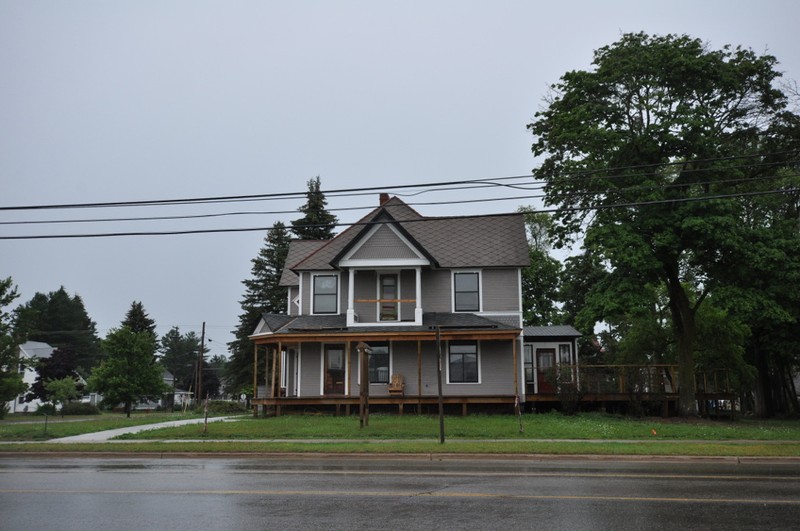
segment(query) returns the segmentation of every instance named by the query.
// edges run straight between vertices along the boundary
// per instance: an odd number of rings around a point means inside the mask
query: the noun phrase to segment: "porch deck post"
[[[254,345],[254,352],[253,375],[253,399],[257,398],[257,378],[258,356],[258,345],[256,342]],[[258,417],[258,405],[252,404],[254,417]]]

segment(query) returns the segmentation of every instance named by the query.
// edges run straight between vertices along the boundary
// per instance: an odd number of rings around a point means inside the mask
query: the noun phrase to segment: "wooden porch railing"
[[[680,373],[677,365],[667,364],[638,365],[628,364],[621,365],[562,365],[548,374],[547,379],[556,386],[566,383],[578,383],[579,393],[598,395],[625,394],[661,395],[677,395],[680,384]],[[727,368],[699,372],[695,374],[696,393],[701,394],[729,394],[734,392],[730,384],[730,376]]]

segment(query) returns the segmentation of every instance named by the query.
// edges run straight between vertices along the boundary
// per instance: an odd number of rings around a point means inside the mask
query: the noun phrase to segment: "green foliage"
[[[335,227],[338,221],[337,217],[327,210],[327,201],[321,187],[320,177],[319,176],[308,181],[307,202],[298,209],[304,216],[291,222],[292,226],[292,231],[300,240],[328,240],[333,238]]]
[[[37,376],[26,397],[27,401],[38,399],[44,402],[50,401],[51,394],[47,389],[48,382],[56,380],[69,379],[74,381],[78,374],[76,370],[77,364],[77,356],[73,351],[68,348],[58,348],[53,351],[49,357],[39,359],[36,365]],[[80,386],[78,390],[82,390],[83,386]]]
[[[148,332],[134,332],[127,327],[111,330],[103,343],[103,347],[109,356],[93,373],[89,381],[89,388],[103,395],[103,403],[111,405],[124,402],[126,411],[129,416],[133,401],[143,397],[154,398],[159,396],[168,389],[162,380],[162,369],[155,361],[154,355],[156,348],[155,338]]]
[[[56,406],[53,404],[45,403],[38,407],[36,411],[32,414],[39,416],[55,416],[57,413]]]
[[[81,402],[70,402],[63,405],[61,412],[62,416],[72,416],[95,415],[99,415],[100,411],[95,405]]]
[[[248,411],[244,404],[238,401],[209,400],[208,409],[210,414],[219,415],[236,415],[249,412]]]
[[[162,354],[160,362],[174,377],[176,388],[184,390],[194,389],[195,383],[198,358],[198,353],[200,349],[200,338],[192,331],[182,335],[178,327],[172,327],[161,339],[159,349]]]
[[[0,419],[5,413],[5,402],[12,400],[18,395],[24,392],[26,388],[21,375],[18,370],[19,364],[19,351],[18,344],[13,337],[11,329],[11,316],[6,310],[7,306],[13,302],[18,296],[16,288],[13,284],[11,277],[0,279],[0,402],[3,406],[0,410]]]
[[[29,341],[39,341],[47,343],[55,348],[65,349],[75,353],[76,359],[74,369],[84,375],[101,360],[102,356],[94,322],[89,317],[79,295],[69,296],[63,286],[58,290],[48,294],[36,293],[30,301],[15,310],[14,327],[15,335],[20,342]]]
[[[227,345],[231,354],[226,372],[226,378],[231,389],[235,391],[243,385],[251,384],[253,380],[253,346],[248,337],[253,332],[264,313],[286,313],[286,289],[279,285],[290,243],[290,237],[283,223],[275,222],[272,228],[267,234],[263,246],[256,257],[252,259],[251,278],[242,281],[246,288],[245,294],[240,302],[242,311],[239,317],[239,324],[234,332],[236,340]]]
[[[133,301],[130,308],[121,324],[122,326],[126,326],[135,332],[146,332],[151,334],[154,338],[158,338],[155,331],[156,327],[156,324],[154,320],[150,318],[144,308],[142,303],[138,301]]]
[[[68,402],[80,396],[75,380],[70,377],[67,377],[56,380],[48,380],[45,386],[49,399],[55,404],[62,404],[62,416],[64,415],[63,408]]]
[[[568,244],[582,232],[585,246],[607,267],[604,290],[589,290],[590,305],[608,312],[621,303],[620,294],[635,293],[644,285],[663,285],[671,315],[672,332],[682,374],[693,372],[697,326],[695,316],[706,295],[723,284],[725,273],[749,246],[754,234],[739,220],[748,218],[743,194],[776,186],[772,180],[796,159],[800,118],[786,111],[787,97],[773,85],[779,76],[776,58],[737,47],[711,51],[698,39],[677,35],[657,36],[625,34],[618,42],[595,51],[592,71],[568,71],[553,88],[547,106],[528,127],[535,137],[532,151],[545,159],[535,175],[546,182],[546,204],[559,206],[554,233],[560,246]],[[694,389],[684,384],[680,391],[680,410],[685,414],[695,413]],[[717,195],[715,200],[696,200]]]

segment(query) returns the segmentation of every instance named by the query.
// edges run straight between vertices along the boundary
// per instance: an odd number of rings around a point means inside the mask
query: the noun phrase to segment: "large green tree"
[[[548,214],[537,213],[526,207],[521,207],[519,211],[524,214],[528,239],[530,265],[522,270],[521,278],[522,282],[522,292],[523,320],[525,325],[541,326],[560,324],[561,318],[561,313],[558,307],[559,284],[561,272],[561,264],[549,254],[550,250],[550,232],[552,228],[552,220]]]
[[[304,216],[292,221],[292,231],[300,240],[327,240],[332,238],[338,220],[336,216],[327,210],[327,201],[324,194],[321,190],[320,176],[307,181],[308,189],[306,194],[307,200],[305,204],[298,209]]]
[[[15,334],[20,342],[31,340],[44,342],[54,347],[69,350],[75,353],[76,370],[85,375],[103,358],[95,323],[90,319],[80,295],[70,296],[63,286],[59,290],[46,294],[36,293],[30,301],[15,310],[14,326]]]
[[[696,415],[694,373],[697,336],[696,314],[706,296],[716,285],[722,255],[747,243],[738,220],[742,205],[736,200],[753,182],[768,182],[795,154],[784,148],[796,133],[796,121],[787,110],[787,98],[776,86],[776,58],[738,47],[712,50],[701,41],[684,35],[651,36],[641,33],[623,35],[618,42],[595,51],[592,70],[567,72],[553,87],[546,106],[527,127],[534,134],[533,152],[544,159],[534,175],[546,182],[546,203],[559,207],[557,235],[564,244],[583,231],[586,247],[609,265],[610,280],[635,286],[662,285],[666,293],[681,374],[679,409],[682,415]]]
[[[19,353],[18,344],[12,333],[11,314],[5,309],[19,296],[11,278],[0,279],[0,418],[5,417],[5,402],[12,400],[18,395],[25,391],[26,386],[18,369],[19,365]]]
[[[88,382],[89,388],[103,395],[103,402],[108,405],[124,404],[126,415],[130,416],[133,402],[141,398],[157,398],[167,389],[162,379],[162,369],[155,360],[156,344],[154,336],[146,331],[136,333],[125,326],[111,330],[101,345],[108,356],[94,371]]]
[[[253,346],[248,337],[255,329],[263,313],[287,313],[287,290],[279,285],[291,240],[284,224],[278,220],[266,235],[263,246],[256,257],[251,260],[251,278],[244,280],[245,294],[240,302],[242,311],[239,317],[239,323],[234,333],[236,339],[227,345],[231,354],[226,376],[227,383],[234,392],[244,386],[253,384]]]

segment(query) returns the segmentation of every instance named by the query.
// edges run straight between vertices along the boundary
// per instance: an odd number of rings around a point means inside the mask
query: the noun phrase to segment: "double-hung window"
[[[313,275],[313,314],[335,314],[338,310],[338,275],[326,274],[324,275]]]
[[[454,312],[476,312],[480,311],[480,283],[479,272],[456,272],[453,274]]]
[[[448,383],[479,383],[479,372],[478,349],[477,342],[450,342],[448,354]]]

